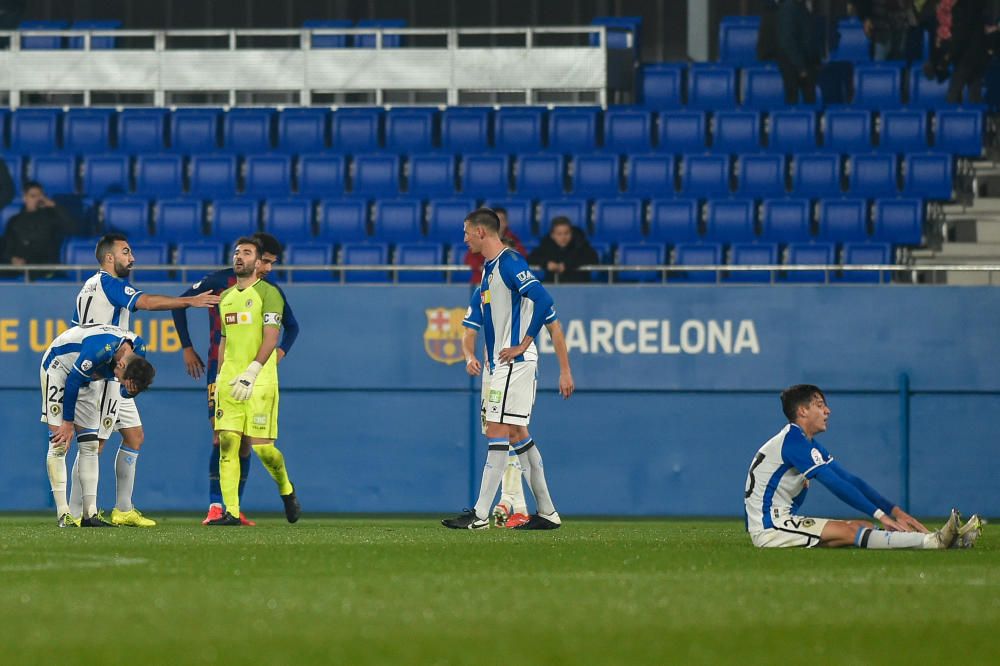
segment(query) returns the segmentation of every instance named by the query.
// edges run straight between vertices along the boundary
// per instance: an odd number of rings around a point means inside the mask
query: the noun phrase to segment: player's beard
[[[248,265],[244,263],[240,266],[234,264],[234,272],[237,277],[245,278],[251,276],[254,272],[254,265]]]
[[[132,264],[126,265],[116,262],[115,265],[115,273],[117,277],[121,278],[125,278],[129,277],[131,270]]]

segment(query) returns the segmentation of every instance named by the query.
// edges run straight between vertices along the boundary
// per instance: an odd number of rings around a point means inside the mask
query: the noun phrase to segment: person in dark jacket
[[[865,33],[873,43],[873,60],[879,61],[890,60],[903,60],[906,55],[906,42],[910,27],[917,25],[913,0],[856,0],[854,3],[858,17],[863,23]]]
[[[24,209],[9,220],[3,236],[3,253],[1,258],[4,263],[20,266],[34,264],[58,264],[60,260],[60,250],[63,239],[75,232],[75,221],[60,207],[47,197],[42,186],[36,182],[25,182],[23,193]],[[34,271],[32,277],[39,277]]]
[[[549,235],[543,239],[539,246],[528,255],[528,264],[540,266],[545,272],[544,281],[551,282],[558,276],[559,283],[577,283],[590,281],[590,273],[578,270],[581,265],[597,264],[599,260],[596,252],[590,245],[583,231],[573,226],[568,218],[560,216],[553,219]]]
[[[783,79],[786,104],[798,104],[801,92],[801,100],[807,104],[814,104],[816,100],[816,86],[821,60],[819,41],[815,34],[813,12],[805,0],[783,0],[778,9],[777,21],[778,27],[778,64]]]
[[[774,61],[779,58],[778,35],[778,19],[777,15],[778,3],[774,0],[762,0],[758,38],[756,49],[757,59],[763,62]]]
[[[968,89],[967,101],[971,103],[982,103],[982,84],[991,58],[986,30],[987,18],[987,9],[985,0],[957,0],[951,5],[950,18],[950,43],[948,47],[948,58],[953,65],[953,69],[947,93],[947,102],[956,104],[962,102],[964,89]]]

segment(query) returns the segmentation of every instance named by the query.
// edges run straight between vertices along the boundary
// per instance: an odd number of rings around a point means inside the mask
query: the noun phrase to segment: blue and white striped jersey
[[[73,421],[79,389],[92,381],[113,378],[114,354],[127,341],[131,342],[136,354],[145,357],[145,342],[136,334],[115,326],[95,324],[70,328],[57,337],[43,354],[41,368],[50,375],[61,374],[66,376],[63,406],[64,420]]]
[[[813,478],[823,467],[831,463],[833,459],[827,450],[814,440],[810,441],[798,425],[789,423],[758,450],[751,464],[745,489],[745,507],[748,531],[752,533],[775,527],[773,519],[786,513],[796,513],[804,500],[807,492],[806,481]]]
[[[130,315],[136,308],[136,303],[142,292],[129,283],[126,279],[116,277],[105,271],[101,270],[85,282],[76,299],[76,307],[71,321],[73,325],[99,324],[108,324],[130,330]]]
[[[495,369],[499,352],[506,348],[520,344],[526,335],[536,338],[543,323],[550,323],[557,318],[551,297],[531,271],[523,257],[509,248],[505,248],[493,259],[485,263],[480,289],[482,324],[488,356],[487,361],[490,372]],[[518,357],[516,361],[537,361],[538,351],[533,341],[524,354]]]

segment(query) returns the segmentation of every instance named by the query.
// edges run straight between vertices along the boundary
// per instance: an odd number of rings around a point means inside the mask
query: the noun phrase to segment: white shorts
[[[522,426],[527,426],[530,421],[531,412],[535,398],[537,379],[537,364],[533,362],[519,362],[496,367],[492,374],[484,379],[484,401],[485,421],[489,422]]]
[[[821,533],[830,519],[797,516],[789,513],[784,515],[780,518],[774,520],[775,528],[762,530],[751,534],[752,541],[755,546],[761,548],[785,548],[802,547],[811,548],[819,545],[821,540]]]
[[[40,369],[40,385],[42,393],[41,415],[40,421],[56,427],[62,425],[63,419],[64,394],[67,375],[59,370],[50,373],[44,369]],[[74,423],[79,427],[90,430],[97,430],[100,422],[98,405],[86,385],[80,391],[75,408]]]
[[[121,384],[115,379],[93,381],[89,386],[81,390],[81,397],[87,390],[91,395],[90,399],[99,407],[99,439],[106,440],[117,430],[142,426],[137,407],[134,398],[123,398],[120,392]]]

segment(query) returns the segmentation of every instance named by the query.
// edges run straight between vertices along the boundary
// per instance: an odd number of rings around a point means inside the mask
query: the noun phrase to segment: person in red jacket
[[[504,244],[511,247],[524,257],[528,254],[521,240],[511,231],[509,227],[506,209],[501,207],[491,209],[498,215],[500,222],[500,237]],[[482,273],[484,262],[483,255],[467,251],[463,262],[471,268],[470,284],[479,284],[482,279]]]

